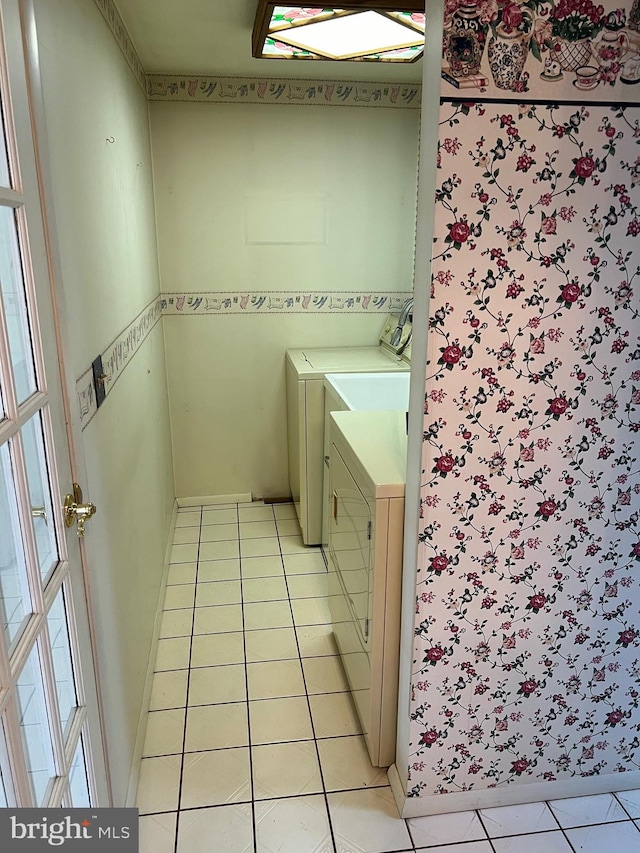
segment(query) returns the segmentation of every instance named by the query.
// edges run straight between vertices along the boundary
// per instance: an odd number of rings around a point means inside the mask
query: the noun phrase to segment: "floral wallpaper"
[[[425,407],[423,472],[410,735],[409,795],[415,797],[640,769],[640,109],[627,107],[444,103],[441,108],[436,222]]]

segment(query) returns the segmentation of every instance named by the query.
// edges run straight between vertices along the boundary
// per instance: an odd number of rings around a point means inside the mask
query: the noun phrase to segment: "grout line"
[[[549,801],[545,801],[545,804],[548,810],[551,812],[559,830],[561,831],[564,838],[568,844],[571,850],[575,853],[575,849],[564,828],[561,824],[557,815],[556,814]]]
[[[306,694],[307,705],[315,749],[326,812],[329,828],[331,840],[334,852],[337,850],[333,825],[328,798],[318,743],[308,690],[306,678],[295,622],[292,601],[289,592],[288,578],[285,573],[285,583],[289,597],[289,604],[294,625],[293,631],[298,652],[298,659]],[[282,563],[284,567],[284,555],[281,550]],[[280,537],[278,537],[278,542],[280,546]]]
[[[351,738],[354,737],[362,737],[362,735],[346,734],[340,735],[322,736],[314,738],[303,738],[280,741],[272,741],[253,744],[256,746],[279,746],[284,744],[299,743],[309,743],[314,740],[318,741],[322,741]],[[190,750],[184,754],[195,755],[203,753],[213,752],[245,748],[241,745],[231,745],[229,746],[213,747],[209,749]],[[141,760],[169,757],[173,757],[182,753],[177,752],[175,753],[163,753],[155,755],[145,756]],[[232,702],[228,703],[217,703],[202,705],[188,706],[187,710],[193,708],[211,707],[215,704],[242,704],[242,702]],[[388,787],[388,782],[381,786],[377,785],[368,787]],[[296,697],[284,697],[287,698],[306,698],[302,696]],[[271,701],[269,700],[249,700],[252,701]],[[173,710],[182,710],[182,708],[178,708]]]
[[[474,811],[486,836],[486,839],[481,840],[488,840],[491,850],[495,853],[495,847],[493,843],[492,839],[486,827],[482,816],[479,809],[474,810]],[[411,830],[409,830],[409,831],[411,835]]]
[[[196,555],[196,576],[194,587],[192,610],[190,642],[189,643],[189,654],[187,674],[187,687],[182,750],[182,754],[180,766],[176,821],[174,847],[174,853],[178,853],[179,826],[180,824],[180,810],[182,798],[182,792],[184,773],[184,769],[186,750],[186,741],[188,714],[188,701],[191,678],[191,660],[193,645],[193,632],[195,620],[195,603],[197,591],[198,565],[198,561],[200,549],[199,540]],[[202,521],[202,508],[200,508],[200,518]]]
[[[620,794],[625,792],[614,792],[613,795],[617,803],[623,810],[630,820],[634,821],[638,819],[633,817],[630,813],[629,809],[625,805],[620,798]]]
[[[244,669],[246,700],[247,730],[249,766],[249,779],[251,798],[252,837],[253,851],[257,853],[257,833],[254,788],[254,772],[252,748],[251,722],[247,660],[247,642],[245,626],[245,607],[242,568],[242,554],[240,529],[240,510],[237,506],[238,551],[240,576],[240,587],[241,603],[244,664]]]

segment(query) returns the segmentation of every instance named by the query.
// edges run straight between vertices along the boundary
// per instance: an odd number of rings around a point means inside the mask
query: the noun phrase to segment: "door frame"
[[[72,483],[87,483],[78,407],[71,402],[75,400],[75,384],[66,365],[71,364],[68,342],[72,331],[68,324],[55,217],[53,184],[48,157],[48,146],[36,24],[35,0],[2,0],[3,25],[13,33],[20,30],[25,76],[24,103],[18,104],[18,109],[28,111],[33,149],[33,160],[44,243],[46,274],[41,280],[48,279],[57,363],[49,366],[49,374],[57,373],[57,381],[51,382],[59,392],[68,456],[61,463],[70,467]],[[104,720],[104,710],[101,690],[89,569],[84,541],[76,536],[75,528],[66,535],[66,551],[72,551],[72,562],[80,566],[75,575],[75,619],[79,635],[89,638],[90,655],[86,655],[82,670],[83,696],[94,737],[83,739],[87,760],[87,768],[97,808],[113,805]],[[53,499],[61,504],[61,484],[53,483]],[[86,679],[86,662],[92,666],[93,677]],[[70,575],[64,585],[71,596]],[[80,590],[84,601],[77,601]]]

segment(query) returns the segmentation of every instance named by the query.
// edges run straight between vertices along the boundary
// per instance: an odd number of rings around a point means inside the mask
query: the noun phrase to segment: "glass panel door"
[[[102,793],[107,790],[87,613],[77,537],[66,538],[59,482],[69,491],[72,481],[56,339],[42,205],[33,138],[33,105],[27,85],[21,11],[28,17],[31,0],[0,0],[0,585],[0,806],[108,805]],[[35,37],[28,25],[26,38]]]
[[[26,560],[20,526],[14,471],[10,452],[12,445],[11,440],[0,446],[0,615],[6,644],[11,650],[28,615],[32,613],[31,599],[28,582]]]

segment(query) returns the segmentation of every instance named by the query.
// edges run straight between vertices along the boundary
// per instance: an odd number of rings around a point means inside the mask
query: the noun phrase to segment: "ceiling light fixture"
[[[257,58],[355,61],[414,62],[423,55],[425,25],[424,0],[405,0],[396,4],[379,0],[341,3],[340,8],[325,8],[284,5],[266,0],[259,0],[252,36],[252,55]]]

